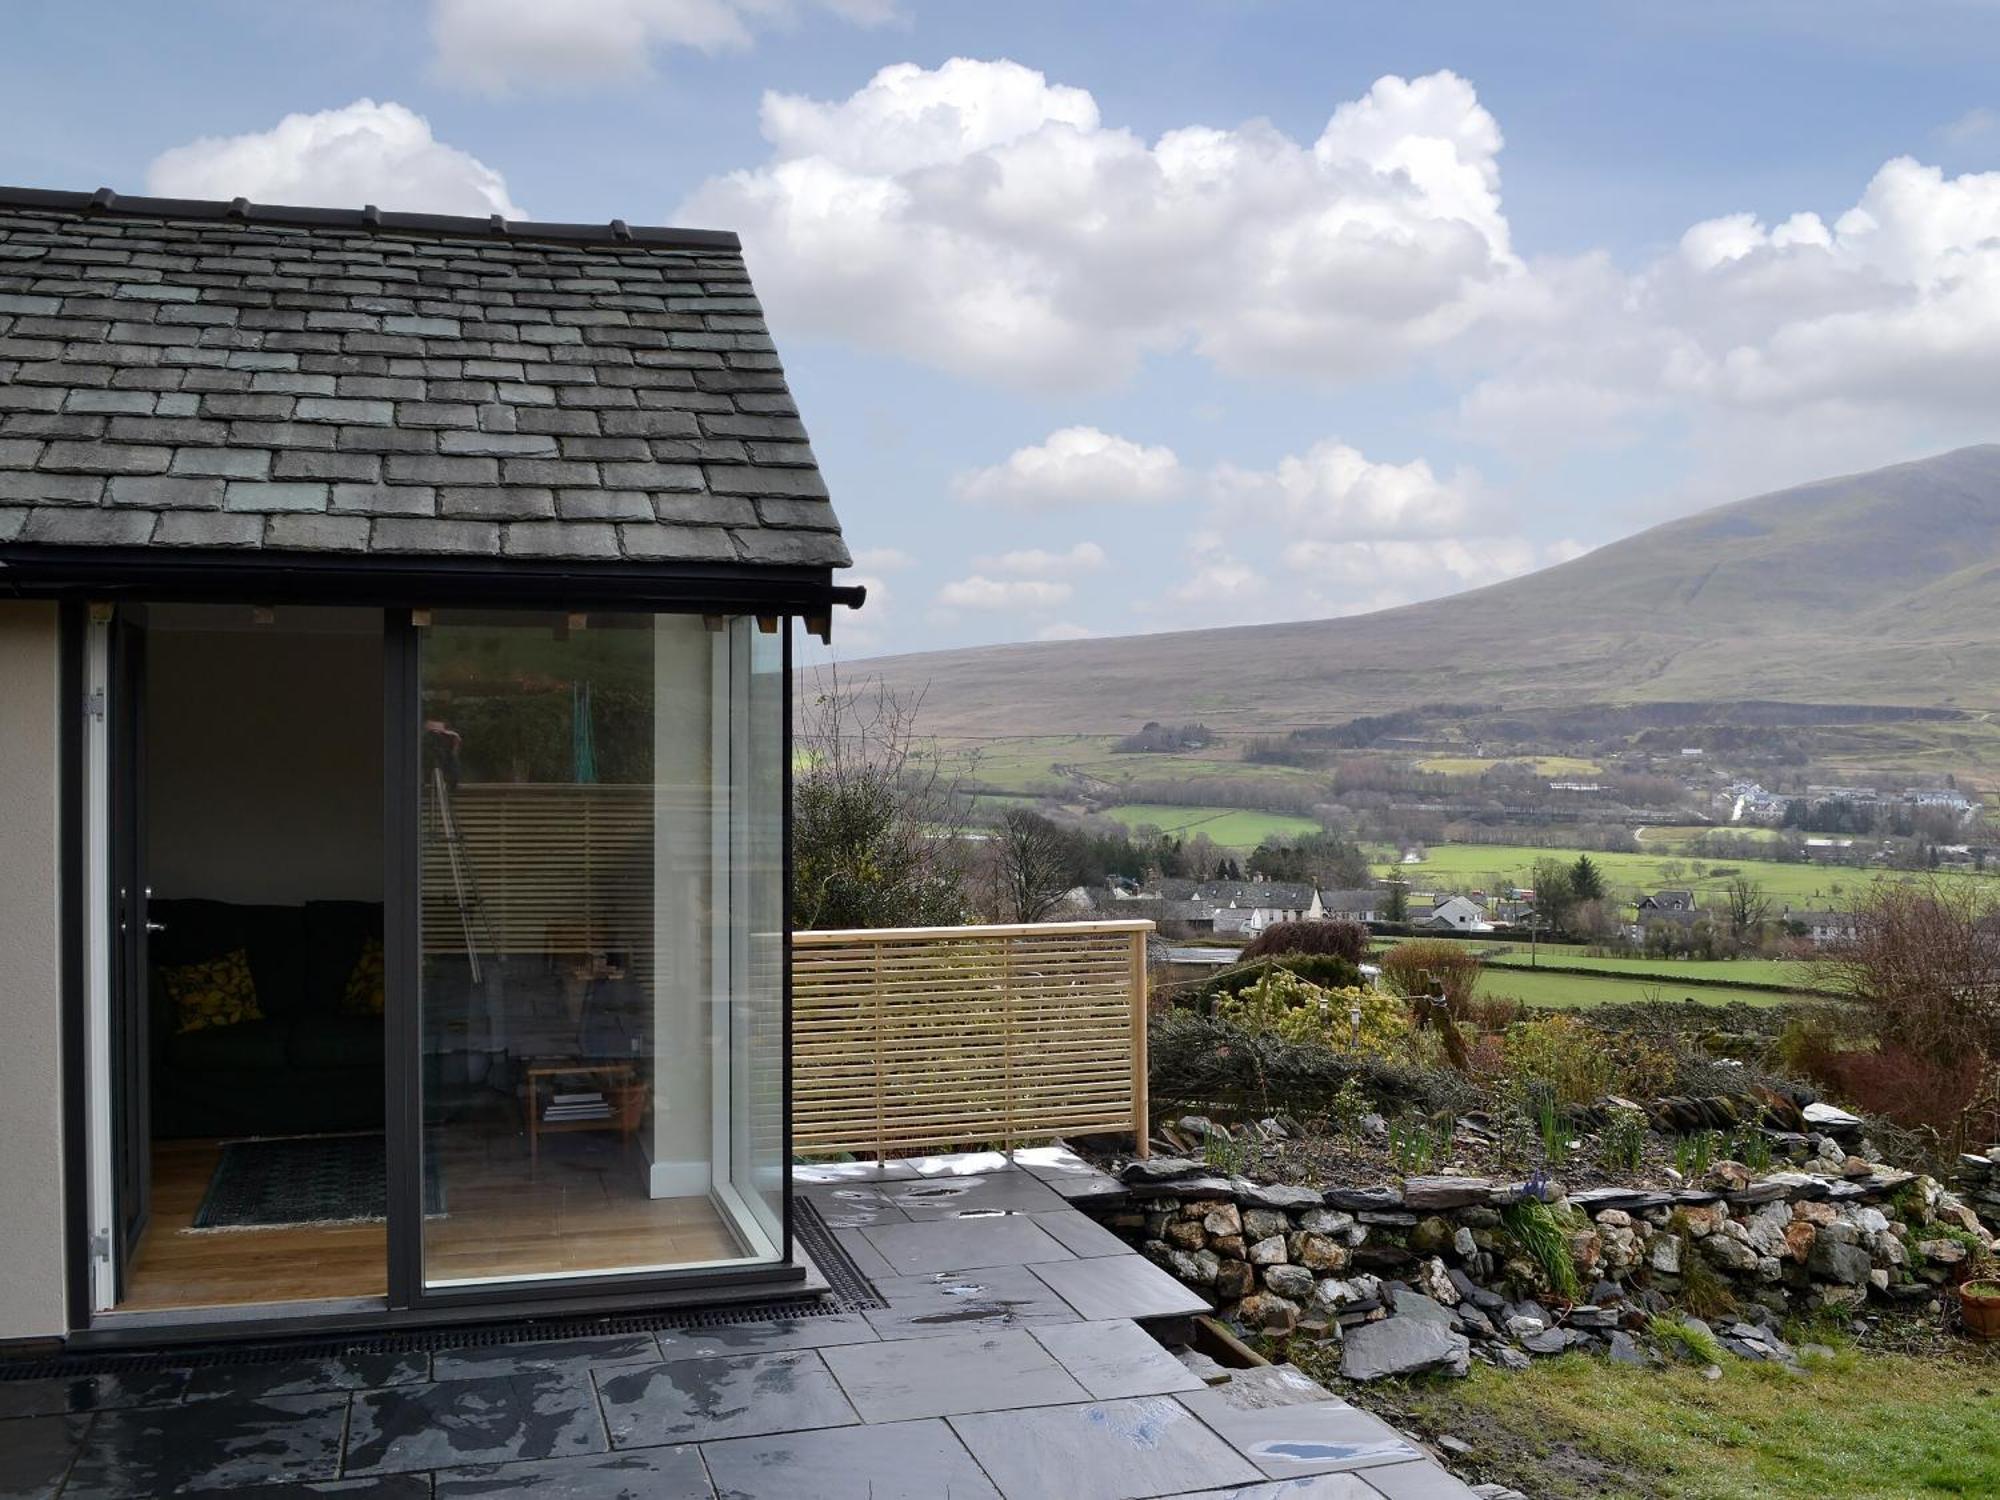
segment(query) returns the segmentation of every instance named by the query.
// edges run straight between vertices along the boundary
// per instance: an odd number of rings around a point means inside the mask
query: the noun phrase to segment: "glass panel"
[[[730,632],[733,749],[729,787],[734,888],[730,904],[733,963],[731,994],[731,1184],[750,1224],[773,1245],[782,1239],[784,1205],[784,931],[785,657],[783,636],[754,630],[749,620],[738,620]]]
[[[782,1160],[776,1198],[755,1190],[774,1175],[751,1171],[770,1121],[738,1131],[735,1120],[783,1074],[782,1000],[776,1026],[760,1013],[756,932],[782,900],[782,820],[760,837],[734,768],[783,763],[782,717],[756,716],[750,622],[672,615],[439,612],[422,636],[423,759],[421,887],[425,1281],[432,1286],[640,1272],[779,1259]]]

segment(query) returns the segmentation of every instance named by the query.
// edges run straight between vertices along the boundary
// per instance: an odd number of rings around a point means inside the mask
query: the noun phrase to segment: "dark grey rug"
[[[192,1225],[193,1229],[235,1229],[375,1221],[387,1218],[386,1149],[382,1134],[272,1138],[226,1142]],[[442,1184],[435,1170],[424,1172],[425,1217],[441,1217],[445,1211]]]

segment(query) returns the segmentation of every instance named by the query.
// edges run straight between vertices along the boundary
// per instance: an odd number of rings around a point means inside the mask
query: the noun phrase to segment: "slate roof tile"
[[[681,231],[588,229],[383,216],[373,229],[358,214],[162,203],[0,189],[0,545],[210,546],[324,551],[844,566],[849,559],[734,238]]]

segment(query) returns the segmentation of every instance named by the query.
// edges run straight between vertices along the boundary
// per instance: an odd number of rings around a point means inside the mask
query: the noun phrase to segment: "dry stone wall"
[[[1132,1162],[1122,1173],[1132,1197],[1105,1221],[1180,1279],[1215,1298],[1223,1315],[1253,1331],[1347,1339],[1346,1366],[1356,1377],[1465,1366],[1473,1356],[1511,1365],[1531,1355],[1594,1347],[1626,1359],[1647,1357],[1629,1335],[1659,1313],[1688,1302],[1736,1310],[1719,1331],[1726,1346],[1753,1357],[1791,1359],[1774,1325],[1790,1313],[1858,1310],[1869,1302],[1923,1304],[1938,1299],[1967,1257],[1996,1247],[1970,1202],[1932,1180],[1829,1147],[1800,1169],[1754,1176],[1732,1162],[1718,1165],[1718,1183],[1669,1191],[1605,1186],[1567,1194],[1554,1182],[1506,1183],[1448,1174],[1410,1178],[1397,1187],[1319,1189],[1215,1175],[1195,1160],[1171,1157]],[[1530,1198],[1548,1205],[1579,1278],[1575,1300],[1550,1297],[1547,1273],[1506,1225],[1509,1207]],[[2000,1214],[2000,1147],[1978,1178]]]

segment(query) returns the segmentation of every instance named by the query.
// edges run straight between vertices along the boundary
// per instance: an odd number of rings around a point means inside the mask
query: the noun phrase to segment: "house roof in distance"
[[[43,547],[151,548],[805,568],[846,567],[849,556],[733,233],[607,225],[597,226],[143,198],[0,187],[0,553]]]

